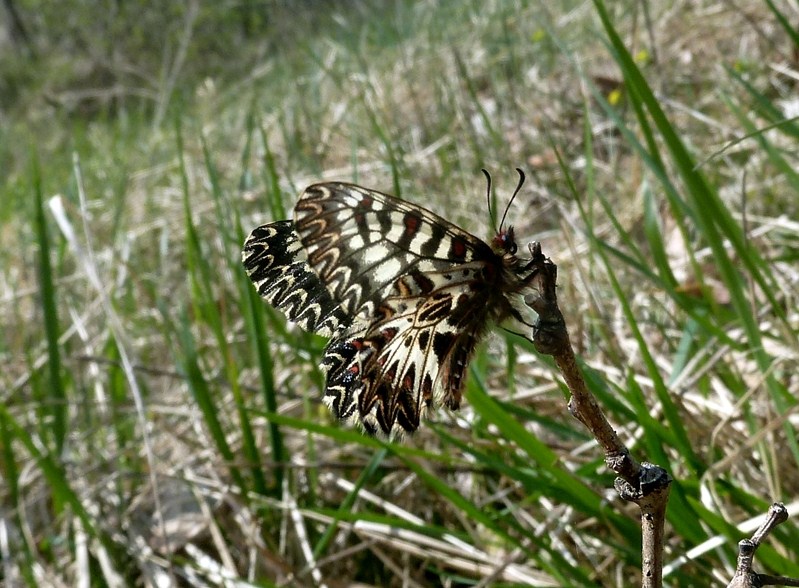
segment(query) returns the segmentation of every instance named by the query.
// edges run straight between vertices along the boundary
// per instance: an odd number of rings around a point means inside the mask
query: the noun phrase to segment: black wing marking
[[[349,326],[351,320],[308,264],[305,252],[291,221],[286,220],[263,225],[253,230],[245,242],[242,254],[242,263],[260,295],[273,306],[283,311],[287,318],[305,330],[325,336],[331,336],[341,327]]]

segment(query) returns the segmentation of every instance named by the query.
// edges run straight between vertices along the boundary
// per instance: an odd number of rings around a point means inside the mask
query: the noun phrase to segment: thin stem
[[[755,532],[751,539],[745,539],[739,542],[739,551],[736,572],[726,588],[758,588],[764,586],[799,586],[799,579],[756,573],[753,569],[754,555],[759,546],[778,525],[787,520],[788,516],[787,508],[781,503],[773,503],[770,507],[765,520]]]

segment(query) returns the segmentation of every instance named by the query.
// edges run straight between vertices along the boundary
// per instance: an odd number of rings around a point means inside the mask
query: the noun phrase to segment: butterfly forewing
[[[487,244],[429,211],[385,194],[344,183],[330,183],[311,186],[301,196],[295,208],[295,228],[307,253],[309,263],[348,313],[354,316],[362,315],[368,319],[382,300],[387,296],[398,278],[413,271],[424,272],[448,270],[455,264],[470,262],[476,258],[487,259],[494,255]]]
[[[303,193],[295,208],[295,225],[312,268],[347,313],[367,327],[335,343],[325,365],[329,368],[326,401],[341,419],[360,420],[368,431],[388,434],[415,430],[426,408],[441,405],[458,408],[465,371],[476,342],[487,324],[490,298],[495,293],[502,260],[486,243],[429,211],[393,197],[349,184],[332,183],[312,186]]]

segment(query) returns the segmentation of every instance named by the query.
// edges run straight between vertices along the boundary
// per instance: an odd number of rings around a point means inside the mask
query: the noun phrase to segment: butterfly
[[[340,421],[360,424],[366,432],[391,438],[416,431],[425,412],[442,405],[454,410],[460,406],[468,365],[477,345],[492,324],[511,318],[528,325],[521,296],[533,287],[533,281],[545,259],[537,242],[529,245],[530,259],[519,259],[513,227],[503,227],[508,208],[524,183],[524,172],[517,170],[521,178],[490,244],[422,207],[372,189],[341,182],[316,183],[303,190],[294,208],[294,219],[274,222],[255,228],[244,243],[241,262],[260,295],[302,329],[330,337],[321,365],[326,374],[324,401]],[[484,169],[487,180],[490,212],[491,177]]]

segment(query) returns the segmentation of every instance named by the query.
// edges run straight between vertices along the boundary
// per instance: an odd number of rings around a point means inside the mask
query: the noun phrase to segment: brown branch
[[[534,284],[538,293],[525,298],[525,303],[536,311],[538,318],[533,335],[533,341],[539,353],[551,355],[562,374],[571,393],[568,408],[571,414],[587,427],[605,453],[605,462],[609,469],[618,475],[614,485],[622,499],[635,502],[641,510],[642,526],[643,588],[660,588],[662,583],[665,513],[668,500],[671,478],[663,467],[648,463],[637,463],[607,420],[596,399],[588,389],[578,365],[569,337],[564,318],[558,306],[556,290],[557,266],[543,255],[539,243],[532,243],[529,247],[532,257],[531,266],[537,270]]]

